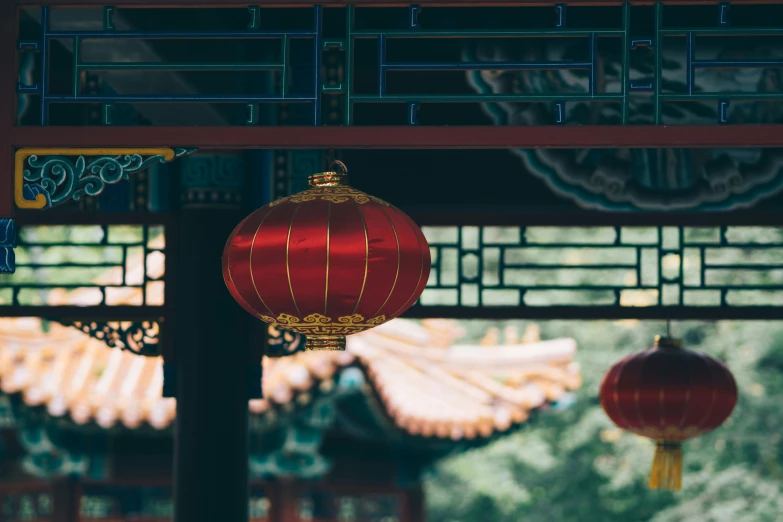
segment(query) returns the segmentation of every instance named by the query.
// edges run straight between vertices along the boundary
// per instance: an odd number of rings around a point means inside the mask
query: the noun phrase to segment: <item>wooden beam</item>
[[[270,483],[265,487],[270,503],[270,508],[268,522],[300,522],[298,507],[298,489],[296,483],[290,480],[281,479]]]
[[[54,320],[63,319],[71,319],[84,321],[93,320],[121,320],[125,321],[142,320],[161,320],[170,312],[170,308],[166,306],[57,306],[34,305],[36,306],[0,306],[0,317],[41,317]]]
[[[425,495],[422,487],[420,486],[406,492],[404,506],[405,511],[403,520],[407,522],[427,522]]]
[[[119,7],[152,7],[156,8],[189,6],[208,7],[247,7],[248,3],[242,3],[237,0],[113,0],[112,5]],[[475,0],[418,0],[417,4],[423,6],[550,6],[561,2],[557,0],[491,0],[484,2]],[[41,5],[74,7],[85,6],[105,6],[106,0],[12,0],[18,6],[32,6]],[[354,5],[375,7],[408,6],[406,2],[390,0],[321,0],[318,4],[326,6],[335,6]],[[592,6],[617,6],[627,2],[634,5],[652,5],[657,2],[650,0],[569,0],[567,5]],[[257,0],[252,4],[264,6],[283,6],[302,7],[315,5],[313,0]],[[713,5],[719,3],[723,0],[662,0],[663,4]],[[779,0],[733,0],[731,5],[748,4],[770,4],[779,2]]]
[[[345,127],[46,127],[15,127],[11,134],[11,144],[16,147],[124,147],[185,146],[206,149],[314,149],[323,148],[360,149],[458,149],[569,148],[718,148],[783,147],[783,125],[690,125],[672,126],[658,125],[608,126],[398,126],[376,127],[349,126]]]
[[[766,211],[704,212],[671,212],[667,213],[651,212],[605,212],[574,210],[537,212],[519,211],[477,210],[448,211],[402,206],[403,210],[419,225],[430,226],[515,226],[596,227],[626,226],[631,227],[681,226],[696,227],[737,226],[783,226],[783,213]],[[15,216],[18,226],[79,225],[94,225],[98,219],[102,225],[161,225],[170,229],[167,236],[174,236],[173,229],[175,215],[170,213],[105,213],[45,211],[20,211]]]
[[[175,221],[175,214],[169,213],[141,212],[100,212],[78,211],[64,211],[44,209],[40,210],[22,210],[17,212],[15,218],[19,226],[88,225],[161,225],[167,227],[173,226]]]
[[[416,306],[403,313],[404,318],[438,318],[502,320],[509,319],[544,320],[548,319],[595,320],[618,320],[629,319],[664,320],[676,317],[680,320],[771,320],[780,319],[780,307],[750,306],[719,307],[713,306],[661,306],[639,307],[591,306],[493,306],[476,307],[462,306]],[[41,317],[53,320],[65,319],[92,320],[131,320],[158,319],[170,314],[169,308],[160,307],[118,306],[94,307],[62,306],[28,306],[12,307],[0,307],[0,317]]]
[[[510,306],[506,307],[496,306],[473,307],[463,306],[416,306],[403,313],[402,318],[436,318],[469,319],[504,320],[508,319],[523,320],[666,320],[674,318],[681,320],[781,320],[781,309],[777,306],[727,306],[723,307],[713,306],[657,306],[643,307],[597,306]]]
[[[603,212],[589,211],[531,212],[479,210],[447,211],[428,210],[420,208],[410,209],[402,208],[419,226],[483,226],[506,227],[520,226],[531,227],[633,227],[684,226],[688,227],[751,226],[755,227],[770,226],[783,226],[783,212],[758,212],[754,211],[718,212],[673,212],[669,213],[649,212]]]
[[[80,516],[79,510],[80,508],[81,488],[76,478],[71,477],[58,479],[53,482],[51,487],[52,501],[52,513],[51,522],[79,522]]]

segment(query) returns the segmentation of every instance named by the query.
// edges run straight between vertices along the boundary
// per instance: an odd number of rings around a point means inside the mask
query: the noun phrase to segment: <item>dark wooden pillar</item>
[[[405,520],[408,522],[426,522],[426,507],[424,491],[422,487],[419,486],[406,493],[405,511],[406,509]]]
[[[17,12],[13,2],[0,2],[0,99],[4,100],[0,104],[0,217],[13,217],[13,149],[11,143],[11,131],[16,122],[16,113],[17,103],[16,84],[19,76],[16,64],[17,29],[18,23]]]
[[[240,155],[197,155],[180,161],[181,203],[175,245],[174,271],[173,358],[177,404],[174,476],[175,522],[247,522],[249,493],[248,460],[248,407],[251,352],[250,329],[252,317],[238,306],[228,292],[222,278],[221,258],[225,241],[247,212],[239,204],[244,182],[244,164]]]
[[[12,218],[14,214],[13,193],[13,175],[14,167],[11,131],[16,122],[16,111],[17,103],[16,84],[19,76],[16,61],[17,32],[18,26],[17,12],[13,2],[0,2],[0,101],[0,136],[0,218],[10,218],[0,220],[0,273],[14,272],[15,267],[12,258],[15,241],[15,234],[6,234],[9,225],[15,228]]]
[[[81,493],[81,489],[77,479],[72,477],[58,479],[52,482],[51,488],[52,510],[51,522],[79,522]]]

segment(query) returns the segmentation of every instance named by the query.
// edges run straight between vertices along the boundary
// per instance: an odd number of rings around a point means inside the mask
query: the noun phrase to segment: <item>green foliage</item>
[[[735,412],[723,427],[685,445],[683,491],[676,493],[648,491],[646,483],[654,449],[651,441],[617,430],[601,409],[597,399],[597,389],[606,370],[621,357],[649,345],[655,335],[666,330],[661,322],[569,322],[540,323],[543,338],[574,337],[579,345],[578,359],[585,379],[574,405],[565,410],[543,415],[521,431],[487,447],[444,461],[426,479],[430,522],[770,522],[779,520],[783,509],[783,422],[778,399],[783,393],[783,324],[771,322],[674,323],[673,333],[684,340],[689,347],[709,353],[728,363],[737,380],[741,396]],[[468,324],[468,342],[477,340],[490,324],[482,320]]]

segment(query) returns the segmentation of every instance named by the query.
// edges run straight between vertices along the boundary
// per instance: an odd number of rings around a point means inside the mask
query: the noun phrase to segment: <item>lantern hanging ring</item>
[[[335,153],[334,149],[329,149],[327,153],[327,168],[331,171],[338,172],[334,170],[334,167],[339,167],[341,170],[337,173],[345,174],[349,174],[346,165],[341,161],[335,159]]]
[[[332,159],[329,165],[329,169],[335,172],[334,168],[336,167],[340,169],[340,174],[348,175],[348,170],[345,164],[341,161]]]
[[[348,170],[345,164],[341,161],[334,158],[334,149],[329,149],[327,156],[327,171],[312,175],[308,177],[308,185],[310,188],[321,187],[331,187],[342,186],[344,187],[348,185]]]

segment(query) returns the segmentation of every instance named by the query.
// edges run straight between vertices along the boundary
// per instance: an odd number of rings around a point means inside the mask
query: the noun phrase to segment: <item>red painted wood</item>
[[[702,226],[706,227],[723,226],[783,226],[783,213],[752,211],[688,213],[627,212],[621,213],[586,211],[540,212],[508,211],[433,211],[425,209],[400,207],[417,223],[422,226],[583,226]],[[134,213],[88,212],[70,211],[16,211],[16,222],[21,226],[66,225],[93,225],[98,222],[109,225],[161,225],[167,228],[167,254],[175,254],[171,242],[175,237],[174,229],[176,225],[173,213]]]
[[[488,307],[439,306],[415,306],[401,315],[405,318],[436,318],[504,320],[509,319],[540,320],[556,319],[569,320],[622,320],[627,319],[650,320],[666,320],[676,316],[679,320],[780,320],[780,309],[775,307],[740,306],[732,307],[708,307],[657,306],[647,307],[575,306],[540,307],[528,306]],[[0,317],[42,317],[54,320],[63,319],[94,320],[148,320],[167,316],[166,328],[171,328],[173,321],[168,307],[115,306],[84,307],[72,306],[8,306],[0,308]]]
[[[170,313],[170,308],[165,306],[126,306],[0,306],[0,317],[41,317],[53,319],[97,320],[160,320]]]
[[[11,145],[10,133],[15,122],[16,108],[16,42],[17,21],[16,10],[11,2],[0,2],[0,166],[0,217],[8,217],[13,215],[13,176],[13,152]]]
[[[268,518],[269,522],[300,522],[298,510],[298,490],[295,483],[288,480],[280,480],[271,483],[265,488],[270,502],[270,508]]]
[[[81,488],[76,478],[60,478],[53,482],[51,488],[53,510],[52,511],[51,522],[79,522],[79,513],[81,493]]]
[[[404,513],[405,519],[406,522],[426,522],[426,509],[425,494],[422,487],[417,487],[417,488],[406,493],[406,513]]]
[[[174,227],[176,215],[168,213],[124,212],[98,212],[76,211],[40,210],[18,210],[15,216],[18,224],[31,226],[50,225],[93,225],[97,224],[106,225],[161,225],[167,227]],[[167,236],[172,235],[167,229]]]
[[[30,479],[28,475],[24,482],[8,481],[3,481],[0,485],[0,493],[7,495],[16,495],[34,493],[38,493],[42,494],[50,491],[50,484],[43,481],[37,481]]]
[[[231,6],[246,7],[248,3],[243,3],[236,0],[114,0],[111,5],[118,6],[149,7],[173,7],[180,6],[225,7]],[[416,3],[422,6],[468,6],[472,5],[491,6],[530,6],[553,5],[561,2],[557,0],[491,0],[487,2],[482,2],[475,0],[420,0]],[[106,5],[106,0],[13,0],[17,5],[24,6],[38,5],[61,6],[102,6]],[[317,4],[327,6],[361,5],[366,6],[405,6],[410,5],[405,2],[390,0],[322,0]],[[311,0],[257,0],[252,4],[266,6],[310,6],[316,3]],[[568,5],[585,5],[590,6],[621,5],[625,0],[569,0]],[[723,0],[662,0],[663,4],[718,4]],[[745,4],[767,4],[780,2],[777,0],[733,0],[732,5]],[[651,5],[655,2],[649,0],[627,0],[627,3],[638,5]]]
[[[537,126],[533,127],[499,126],[459,126],[429,127],[425,126],[353,127],[17,127],[11,133],[11,144],[18,147],[121,147],[188,146],[206,149],[240,149],[263,148],[294,149],[330,148],[355,149],[456,149],[555,148],[657,148],[662,147],[711,148],[774,147],[783,146],[783,125],[645,126]]]
[[[743,226],[783,226],[783,212],[751,212],[739,211],[718,213],[714,212],[668,213],[572,211],[552,212],[477,211],[453,212],[430,211],[423,209],[403,209],[419,226],[500,226],[583,227],[612,227],[616,226],[633,227],[681,226],[696,227]]]

